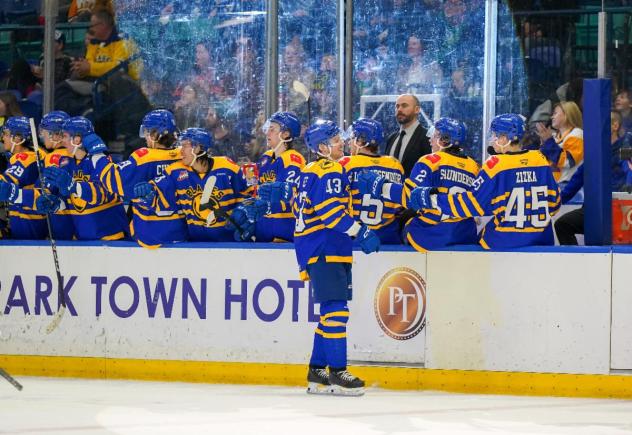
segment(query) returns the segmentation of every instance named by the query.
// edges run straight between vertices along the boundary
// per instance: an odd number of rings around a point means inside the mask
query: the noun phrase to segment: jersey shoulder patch
[[[303,157],[303,156],[296,152],[292,152],[290,155],[290,160],[300,165],[304,165],[305,161]]]
[[[496,156],[492,156],[488,158],[485,164],[488,169],[492,169],[499,163],[500,159]]]
[[[437,164],[441,159],[441,156],[433,153],[434,154],[428,154],[422,157],[422,159],[424,159],[428,161],[433,164]]]
[[[350,161],[352,159],[348,156],[346,156],[344,157],[338,161],[342,166],[346,166]]]
[[[144,147],[137,150],[133,153],[136,157],[140,158],[148,154],[149,152],[148,148]]]
[[[46,166],[51,166],[53,165],[58,166],[60,162],[62,155],[58,153],[53,153],[55,154],[49,154],[46,159],[45,162],[46,162]]]

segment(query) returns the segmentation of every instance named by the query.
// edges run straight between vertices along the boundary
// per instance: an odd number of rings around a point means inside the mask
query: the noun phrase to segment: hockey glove
[[[230,216],[232,219],[228,220],[226,225],[227,229],[237,229],[237,226],[242,227],[248,222],[248,217],[246,209],[246,206],[242,205],[238,205],[232,212]]]
[[[410,196],[410,205],[412,209],[417,210],[426,209],[430,209],[434,208],[431,200],[431,196],[437,193],[437,189],[433,187],[417,187],[411,191]]]
[[[12,183],[9,183],[5,181],[0,181],[0,201],[4,201],[13,202],[18,198],[19,194],[19,190],[18,186]]]
[[[263,184],[258,187],[258,194],[260,199],[268,203],[272,203],[276,204],[282,201],[287,203],[292,197],[293,193],[291,184],[286,182],[273,182]]]
[[[234,239],[237,241],[254,241],[254,238],[256,227],[255,221],[251,221],[247,220],[243,225],[240,225],[240,229],[236,229],[234,233]]]
[[[360,246],[362,250],[365,254],[369,254],[373,252],[378,252],[380,247],[380,240],[374,231],[370,230],[367,226],[363,224],[358,232],[357,236]]]
[[[388,181],[386,178],[380,175],[375,172],[369,171],[364,171],[359,174],[358,179],[358,188],[361,195],[370,194],[373,198],[380,199],[382,198],[382,192],[384,183]]]
[[[56,166],[51,166],[43,169],[43,174],[45,182],[50,188],[56,187],[62,197],[67,197],[76,192],[76,183],[68,172]]]
[[[62,199],[52,194],[42,193],[36,200],[36,208],[39,212],[48,214],[57,212],[60,208],[62,204]]]
[[[142,202],[147,204],[151,204],[156,196],[156,192],[154,189],[153,185],[147,182],[137,183],[134,187],[134,198],[138,199]]]

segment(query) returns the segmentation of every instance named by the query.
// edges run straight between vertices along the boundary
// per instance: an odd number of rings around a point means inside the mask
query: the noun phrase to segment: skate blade
[[[361,396],[365,394],[365,387],[355,388],[345,388],[340,386],[334,385],[330,385],[332,386],[328,386],[328,394],[339,396]]]
[[[325,385],[318,383],[313,382],[309,382],[308,384],[307,391],[308,394],[330,394],[329,391],[330,386],[329,385]]]

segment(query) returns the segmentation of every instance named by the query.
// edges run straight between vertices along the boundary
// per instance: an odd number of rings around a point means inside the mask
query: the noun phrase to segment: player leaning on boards
[[[301,128],[300,122],[295,114],[291,112],[276,112],[267,121],[263,127],[266,137],[268,149],[257,164],[259,176],[258,182],[262,185],[269,184],[259,192],[260,199],[245,205],[240,205],[232,214],[234,221],[247,231],[235,231],[235,238],[239,241],[250,239],[253,231],[257,241],[261,242],[282,241],[293,241],[293,236],[295,221],[291,208],[292,194],[291,185],[295,184],[300,173],[305,164],[305,158],[293,148],[293,140],[300,136]],[[284,197],[270,198],[268,187],[274,185]],[[287,187],[286,191],[280,192],[282,187]]]
[[[68,157],[70,156],[63,142],[63,126],[66,120],[70,118],[66,112],[60,111],[54,111],[45,115],[42,119],[39,126],[38,134],[42,141],[47,152],[46,156],[40,156],[41,168],[54,166],[61,157]],[[53,240],[72,240],[74,237],[74,224],[69,210],[63,209],[49,215]],[[22,204],[24,208],[37,209],[36,205],[37,199],[41,195],[42,191],[40,183],[36,183],[37,188],[32,188],[22,189]],[[40,147],[40,154],[43,152]]]
[[[490,126],[491,142],[496,155],[492,155],[484,164],[470,191],[456,194],[439,193],[436,187],[417,187],[411,193],[410,202],[418,204],[418,209],[435,209],[454,217],[493,216],[481,234],[479,242],[484,249],[510,249],[535,245],[553,245],[554,239],[550,217],[557,212],[560,206],[560,192],[548,162],[539,151],[522,150],[520,142],[525,132],[524,119],[518,114],[505,114],[494,117]]]
[[[349,183],[344,168],[338,161],[343,155],[344,144],[341,137],[341,130],[331,121],[319,120],[307,129],[303,138],[309,149],[319,156],[318,160],[305,166],[297,181],[297,194],[292,208],[296,218],[294,240],[295,250],[302,278],[311,280],[315,300],[320,304],[320,321],[315,331],[313,347],[308,373],[308,392],[341,395],[364,395],[364,382],[347,371],[347,356],[346,325],[350,315],[347,302],[352,296],[352,282],[351,271],[353,238],[357,238],[363,251],[368,254],[379,250],[379,237],[367,227],[353,220],[349,213],[350,209]],[[292,187],[286,185],[282,187],[271,187],[271,196],[279,195],[279,191],[286,191]]]
[[[34,151],[29,120],[25,117],[10,117],[2,128],[2,137],[5,153],[9,154],[9,165],[3,174],[0,174],[0,201],[9,202],[9,225],[12,239],[44,239],[48,233],[45,216],[24,203],[24,192],[33,188],[38,180],[37,158],[42,158],[37,156]]]
[[[176,208],[183,212],[187,223],[188,241],[233,241],[233,231],[227,228],[228,213],[251,192],[252,188],[248,186],[240,167],[227,157],[211,156],[213,141],[211,134],[202,128],[190,128],[181,133],[181,160],[167,167],[164,174],[150,182],[140,182],[133,189],[139,206],[148,208],[157,212],[174,210]]]
[[[167,110],[157,109],[147,113],[141,123],[139,134],[141,138],[145,139],[147,146],[136,150],[129,159],[116,164],[108,161],[105,167],[100,169],[99,179],[108,191],[118,195],[123,198],[125,202],[130,202],[134,196],[134,186],[141,182],[147,182],[164,174],[165,168],[180,159],[180,150],[176,148],[178,131],[174,115]],[[130,235],[143,247],[156,248],[165,243],[183,242],[187,237],[186,222],[183,215],[177,208],[164,210],[158,213],[151,209],[143,207],[139,207],[137,202],[131,202],[130,206],[132,210],[132,221],[130,225]]]
[[[102,166],[104,161],[109,161],[109,157],[104,154],[107,147],[101,138],[95,134],[92,123],[85,117],[78,116],[67,119],[63,125],[63,142],[68,154],[67,156],[57,155],[51,158],[51,165],[44,169],[44,182],[51,193],[43,193],[36,200],[37,209],[45,213],[52,213],[61,210],[70,210],[76,238],[80,240],[119,240],[125,238],[128,226],[126,214],[119,197],[108,192],[99,181],[97,168]]]
[[[382,126],[379,122],[368,118],[361,118],[352,123],[347,132],[350,155],[339,160],[345,169],[351,189],[352,201],[352,217],[376,232],[382,244],[401,244],[400,223],[396,216],[403,210],[399,201],[381,200],[374,198],[368,193],[359,191],[358,177],[367,170],[391,182],[403,184],[404,170],[400,162],[393,157],[379,154],[384,151],[385,144]]]
[[[410,178],[406,179],[404,185],[391,183],[382,176],[374,172],[366,172],[360,175],[359,186],[361,191],[370,193],[373,197],[399,202],[407,208],[417,210],[417,214],[407,222],[404,231],[405,239],[418,251],[423,252],[457,244],[474,244],[478,241],[476,225],[473,218],[452,217],[435,209],[420,209],[416,196],[411,197],[410,192],[417,187],[436,187],[440,193],[456,193],[469,191],[479,172],[478,164],[471,158],[464,154],[462,147],[467,135],[467,128],[463,122],[450,118],[444,117],[439,119],[429,131],[432,153],[421,157],[413,167]]]

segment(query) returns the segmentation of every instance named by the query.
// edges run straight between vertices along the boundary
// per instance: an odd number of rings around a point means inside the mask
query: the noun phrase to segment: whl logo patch
[[[425,326],[426,297],[425,290],[425,282],[417,272],[408,268],[396,268],[386,273],[382,278],[376,290],[374,300],[374,307],[377,322],[385,333],[396,340],[407,340],[416,336]]]

